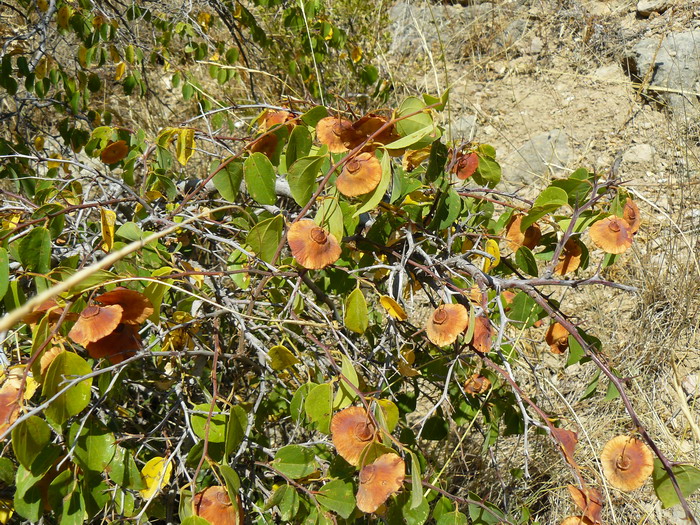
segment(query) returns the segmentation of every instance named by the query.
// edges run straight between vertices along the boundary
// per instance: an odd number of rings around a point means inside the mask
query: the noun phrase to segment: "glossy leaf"
[[[272,462],[273,467],[292,479],[298,479],[307,476],[316,470],[317,466],[315,460],[315,454],[309,449],[299,445],[287,445],[278,450]]]
[[[84,426],[79,423],[75,423],[71,426],[68,438],[68,444],[73,448],[75,456],[75,462],[85,471],[90,471],[99,473],[103,472],[112,461],[116,452],[116,443],[114,435],[110,432],[98,422],[93,420],[88,420]]]
[[[336,513],[344,519],[348,519],[355,508],[355,503],[354,490],[352,484],[348,482],[338,479],[334,479],[322,486],[317,492],[316,497],[319,503],[328,509]]]
[[[140,490],[140,494],[143,499],[148,500],[152,498],[159,492],[169,483],[173,466],[166,458],[160,457],[154,457],[147,462],[142,469],[141,473],[145,484],[145,488]]]
[[[11,435],[13,452],[21,465],[26,469],[30,469],[33,461],[50,442],[51,434],[51,430],[48,424],[42,419],[36,416],[31,416],[20,423],[13,429]]]
[[[380,203],[384,196],[391,180],[391,168],[389,155],[385,152],[382,156],[381,160],[382,174],[382,178],[375,189],[361,199],[362,204],[359,207],[354,214],[353,217],[358,217],[363,213],[367,212],[375,208]]]
[[[521,220],[521,231],[525,231],[530,226],[546,215],[555,211],[559,208],[568,204],[568,196],[564,190],[557,187],[551,186],[541,192],[536,199],[532,208],[525,217]]]
[[[295,365],[300,363],[299,359],[286,347],[283,345],[275,345],[268,352],[268,357],[270,360],[270,367],[274,370],[282,370],[293,367]]]
[[[51,398],[66,388],[65,382],[74,380],[80,377],[91,373],[92,369],[83,358],[72,352],[62,352],[52,361],[47,371],[42,390],[44,397]],[[71,386],[57,397],[45,410],[46,418],[60,426],[70,417],[79,414],[89,403],[92,382],[92,378],[87,378]]]
[[[364,295],[359,287],[350,293],[345,303],[344,325],[350,330],[359,334],[363,334],[369,326],[369,319],[367,305]]]
[[[212,181],[215,187],[222,197],[229,202],[236,202],[239,194],[240,188],[243,178],[243,163],[235,160],[230,162],[220,171],[213,177]]]
[[[330,423],[332,415],[332,409],[333,391],[331,383],[323,383],[312,388],[307,395],[305,401],[305,411],[310,420],[315,423],[318,430],[325,434],[330,434]]]
[[[19,254],[22,264],[27,271],[43,274],[48,273],[50,269],[51,247],[51,237],[49,232],[45,227],[38,226],[31,230],[19,243]]]
[[[134,458],[131,450],[117,446],[115,452],[114,456],[106,469],[112,481],[124,489],[139,490],[145,488],[145,484]]]
[[[244,409],[239,405],[232,405],[229,416],[227,420],[226,427],[225,452],[229,455],[236,451],[244,439],[248,424],[248,416]]]
[[[211,443],[224,443],[226,435],[226,416],[220,413],[218,408],[214,407],[213,411],[210,403],[203,403],[193,407],[193,412],[191,418],[192,431],[201,439],[207,439]],[[209,421],[209,413],[212,412],[211,418]]]
[[[340,410],[350,405],[357,396],[356,389],[359,389],[359,381],[357,373],[351,361],[343,354],[341,360],[342,358],[341,372],[343,377],[340,377],[338,381],[338,389],[333,404],[334,411]],[[348,386],[348,381],[356,388],[354,389]]]
[[[264,205],[272,205],[276,203],[275,184],[275,173],[273,165],[268,158],[262,153],[254,152],[245,160],[243,168],[247,190],[251,197],[258,203]]]
[[[303,157],[298,159],[288,167],[287,177],[291,193],[296,203],[300,206],[305,206],[312,196],[317,187],[316,178],[319,176],[321,167],[326,158],[323,156],[316,155]]]
[[[307,126],[295,126],[289,136],[286,153],[286,160],[287,166],[291,166],[298,159],[308,155],[312,145],[312,138]]]
[[[657,457],[654,461],[654,469],[652,473],[653,484],[656,495],[661,502],[663,508],[668,508],[681,503],[675,491],[668,473],[664,470],[660,461]],[[674,465],[672,469],[682,493],[687,498],[697,490],[700,486],[700,469],[691,465]]]
[[[178,131],[177,135],[176,156],[179,163],[184,167],[193,154],[196,147],[194,138],[195,132],[193,128],[185,128]]]
[[[282,232],[284,227],[284,220],[281,214],[272,218],[266,219],[260,222],[253,227],[246,238],[246,242],[257,256],[265,262],[272,263],[282,236]]]
[[[9,285],[9,259],[7,250],[3,247],[0,247],[0,300],[4,297],[7,292]]]

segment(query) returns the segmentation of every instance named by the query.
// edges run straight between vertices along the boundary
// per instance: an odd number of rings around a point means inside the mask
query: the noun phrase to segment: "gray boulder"
[[[700,83],[700,30],[671,33],[660,41],[658,37],[645,38],[634,46],[626,59],[625,65],[633,78],[640,82],[650,78],[648,90],[656,93],[661,101],[669,106],[676,115],[694,118],[700,113],[700,105],[697,94]],[[654,91],[654,87],[660,88]]]
[[[572,154],[568,139],[563,130],[555,129],[535,136],[525,143],[501,162],[504,180],[511,188],[524,186],[542,188],[550,175],[563,173]]]

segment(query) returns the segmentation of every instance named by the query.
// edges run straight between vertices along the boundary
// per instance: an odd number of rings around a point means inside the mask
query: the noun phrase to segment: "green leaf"
[[[386,426],[386,430],[390,433],[394,431],[399,421],[399,410],[397,405],[392,401],[388,399],[377,399],[377,405],[381,410],[381,416]],[[375,415],[379,418],[379,414]]]
[[[429,126],[433,126],[433,120],[429,110],[426,110],[426,105],[423,101],[416,97],[411,96],[405,99],[401,104],[396,114],[396,118],[401,118],[416,112],[415,115],[396,121],[396,130],[401,137],[406,137],[417,131],[421,130]]]
[[[411,491],[411,499],[410,508],[413,509],[417,508],[424,502],[424,497],[422,488],[421,471],[420,463],[417,457],[413,451],[409,451],[411,458],[411,482],[412,486]]]
[[[83,358],[72,352],[65,351],[61,353],[51,362],[43,384],[42,393],[45,398],[51,398],[66,387],[66,382],[91,373],[92,369]],[[50,422],[60,426],[70,417],[79,414],[89,403],[92,378],[87,378],[73,385],[69,389],[58,396],[45,410],[45,415]]]
[[[444,230],[452,226],[462,210],[462,202],[460,196],[451,187],[449,190],[441,195],[435,210],[435,215],[429,226],[437,230]]]
[[[12,460],[6,457],[0,457],[0,482],[8,486],[13,485],[15,479],[16,469],[14,464]]]
[[[443,172],[448,156],[448,149],[441,141],[435,141],[432,145],[425,177],[427,182],[435,182]]]
[[[525,246],[521,246],[517,251],[515,255],[515,261],[518,267],[524,272],[529,275],[537,277],[538,271],[537,263],[533,254],[531,250]]]
[[[425,147],[442,136],[439,129],[434,126],[431,121],[431,124],[423,128],[417,130],[386,145],[386,149],[392,150],[405,149],[405,148],[418,149]]]
[[[85,471],[91,471],[99,473],[103,472],[113,459],[116,452],[116,443],[114,435],[98,422],[89,418],[85,425],[81,427],[82,423],[75,423],[71,426],[68,437],[68,446],[73,447],[75,458],[75,462]]]
[[[332,415],[332,401],[333,397],[332,386],[330,383],[323,383],[312,388],[306,397],[305,402],[305,411],[310,420],[315,423],[318,430],[325,434],[330,434],[330,423]]]
[[[212,181],[215,187],[222,197],[229,202],[236,202],[243,177],[243,163],[235,161],[230,162],[220,171],[213,177]]]
[[[502,512],[494,505],[488,502],[484,502],[484,505],[487,509],[475,504],[468,504],[469,516],[473,525],[496,525],[502,523],[506,518]],[[478,501],[482,499],[475,494],[469,493],[470,498]]]
[[[4,297],[7,292],[9,285],[9,260],[8,253],[6,249],[0,246],[0,300]]]
[[[229,455],[236,451],[244,439],[248,424],[248,419],[247,414],[243,408],[239,405],[235,405],[231,407],[229,416],[227,422],[226,430],[225,449],[226,454]]]
[[[581,396],[580,401],[584,400],[592,396],[596,392],[600,377],[600,370],[597,370],[593,378],[591,379],[586,388]]]
[[[275,217],[263,220],[253,227],[246,238],[246,242],[260,259],[268,263],[272,263],[282,236],[282,232],[284,225],[284,220],[282,214]]]
[[[442,514],[436,525],[467,525],[468,523],[467,516],[459,511],[453,511]]]
[[[653,484],[656,495],[661,502],[663,508],[668,508],[677,505],[680,501],[675,491],[672,483],[667,473],[664,469],[659,459],[654,459],[654,469],[652,473]],[[672,467],[672,471],[677,481],[683,495],[687,498],[700,487],[700,469],[694,466],[688,465],[676,465]]]
[[[253,199],[260,204],[265,205],[272,205],[276,203],[275,184],[275,173],[273,165],[270,161],[263,153],[255,152],[246,159],[243,166],[244,176],[248,192]]]
[[[312,144],[312,138],[307,126],[295,126],[289,136],[286,153],[286,162],[287,166],[291,166],[297,159],[307,156],[309,154]]]
[[[402,492],[397,496],[395,504],[389,507],[388,517],[390,523],[404,523],[408,525],[422,525],[427,521],[430,511],[430,506],[425,498],[420,505],[414,508],[411,507],[412,499],[407,492]]]
[[[336,513],[344,519],[348,519],[355,508],[355,498],[352,484],[339,479],[335,479],[327,483],[317,491],[316,496],[319,503],[328,509]]]
[[[294,163],[289,166],[287,177],[292,195],[296,203],[300,206],[305,206],[308,202],[316,189],[316,179],[319,173],[325,157],[316,155],[299,158]]]
[[[557,187],[551,186],[542,191],[535,201],[532,208],[525,217],[521,220],[521,231],[524,231],[538,220],[548,214],[555,211],[560,207],[568,204],[568,194],[562,189]]]
[[[369,321],[368,311],[366,301],[359,286],[348,295],[345,305],[344,325],[350,330],[359,334],[363,334],[368,327]]]
[[[51,255],[51,237],[48,229],[41,227],[36,227],[20,241],[19,248],[19,254],[21,263],[27,271],[45,274],[49,272],[51,267],[50,263]]]
[[[568,338],[569,346],[569,353],[568,358],[566,363],[566,367],[567,367],[580,362],[585,356],[585,353],[583,348],[573,336],[569,334]]]
[[[339,387],[334,400],[333,405],[334,410],[340,410],[350,405],[357,396],[356,391],[349,387],[346,380],[350,381],[351,384],[357,388],[359,387],[359,381],[357,373],[354,368],[352,362],[343,353],[342,358],[341,372],[344,378],[339,378],[338,383]]]
[[[215,406],[213,410],[208,429],[207,428],[207,422],[209,418],[209,414],[212,408],[210,403],[203,403],[193,407],[193,412],[191,418],[191,424],[193,432],[201,439],[205,439],[208,436],[209,443],[224,443],[226,435],[226,415],[219,413],[219,409]]]
[[[509,314],[509,318],[518,322],[524,323],[524,328],[528,328],[534,324],[540,317],[542,313],[542,308],[536,304],[534,300],[530,296],[523,292],[518,292],[510,305],[511,309]]]
[[[313,451],[300,445],[287,445],[278,450],[272,462],[273,467],[287,476],[292,479],[298,479],[309,475],[316,470],[317,467],[315,459],[315,455]]]
[[[320,120],[328,116],[327,109],[323,106],[316,106],[309,110],[301,116],[301,121],[305,123],[306,125],[311,127],[315,127]]]
[[[493,158],[489,158],[480,151],[478,151],[478,166],[472,177],[475,182],[480,185],[484,185],[493,188],[500,182],[502,173],[500,165]]]
[[[143,292],[145,296],[149,299],[154,309],[153,313],[148,319],[155,324],[160,324],[160,309],[163,298],[170,287],[168,285],[172,283],[172,279],[161,280],[161,282],[150,282]],[[155,270],[151,273],[151,277],[159,277],[173,273],[173,269],[170,267],[163,267]]]
[[[115,483],[124,489],[141,490],[146,487],[131,450],[117,446],[115,452],[114,456],[107,469],[110,479]]]
[[[265,506],[265,511],[277,505],[279,511],[281,522],[291,523],[293,517],[295,517],[299,509],[299,497],[295,488],[288,484],[286,484],[277,488],[277,489]]]
[[[26,469],[30,469],[33,461],[46,446],[50,443],[51,435],[51,430],[48,424],[42,419],[36,416],[31,416],[17,425],[12,431],[11,436],[12,442],[12,446],[15,456],[21,465]]]
[[[43,506],[40,489],[37,484],[43,476],[43,473],[35,476],[31,472],[20,465],[16,472],[15,481],[14,507],[16,512],[21,516],[34,523],[38,522],[43,510]]]
[[[391,172],[390,157],[386,151],[384,151],[381,158],[382,174],[382,178],[378,186],[371,192],[365,196],[362,197],[361,201],[362,203],[352,217],[358,217],[363,213],[372,210],[377,206],[384,196],[391,180]]]
[[[344,237],[344,219],[342,210],[340,206],[338,191],[334,187],[329,195],[321,201],[316,215],[314,220],[317,224],[325,229],[335,236],[339,241]]]
[[[611,401],[620,397],[620,394],[617,388],[613,383],[612,381],[609,381],[607,387],[605,396],[603,400],[607,402],[607,401]]]
[[[306,383],[298,388],[294,394],[290,403],[290,415],[293,421],[298,422],[302,422],[306,414],[305,407],[305,401],[308,394],[317,384],[315,383]]]

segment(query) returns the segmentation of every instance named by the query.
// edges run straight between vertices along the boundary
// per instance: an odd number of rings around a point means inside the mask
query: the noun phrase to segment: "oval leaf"
[[[253,199],[260,204],[265,205],[272,205],[276,202],[275,185],[275,174],[273,165],[270,161],[263,153],[255,152],[246,159],[243,166],[244,176],[248,192]]]
[[[344,325],[350,330],[357,333],[362,334],[366,331],[369,323],[368,311],[366,301],[360,288],[358,287],[349,295],[346,301],[345,308]]]

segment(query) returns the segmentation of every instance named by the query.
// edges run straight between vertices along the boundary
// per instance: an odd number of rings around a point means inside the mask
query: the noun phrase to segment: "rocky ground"
[[[608,277],[639,287],[636,296],[600,289],[568,298],[603,341],[608,354],[626,375],[638,378],[631,390],[643,419],[673,459],[697,464],[700,457],[700,412],[696,405],[700,370],[699,309],[700,268],[700,3],[676,0],[542,1],[519,0],[446,4],[401,0],[390,7],[392,43],[384,58],[396,84],[412,95],[417,90],[435,93],[450,87],[451,113],[444,123],[454,138],[490,143],[497,149],[510,188],[529,195],[555,178],[582,166],[605,174],[618,159],[620,175],[640,204],[645,221],[634,248]],[[537,386],[580,427],[582,460],[600,480],[596,456],[603,443],[617,433],[629,431],[622,405],[593,400],[577,402],[593,371],[587,368],[564,369],[560,362],[545,357]],[[662,510],[649,485],[628,496],[603,489],[609,504],[606,516],[607,523],[684,523],[677,508]],[[571,509],[562,484],[549,492],[549,523],[558,523]],[[691,501],[700,512],[700,498]]]

